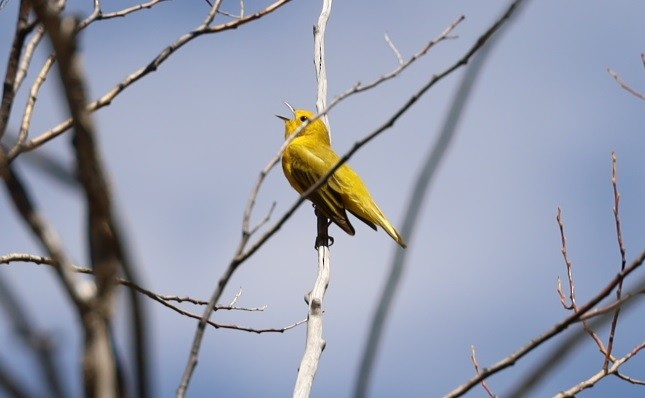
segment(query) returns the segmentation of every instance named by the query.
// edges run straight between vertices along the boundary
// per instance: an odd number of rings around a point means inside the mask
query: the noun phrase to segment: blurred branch
[[[53,260],[56,265],[55,269],[69,297],[75,304],[77,308],[82,307],[87,305],[85,295],[81,293],[80,281],[75,278],[72,262],[66,254],[61,246],[59,239],[55,231],[38,211],[35,207],[28,191],[21,178],[11,165],[4,162],[4,151],[0,146],[0,171],[4,180],[6,189],[14,204],[18,213],[29,227],[40,244]]]
[[[48,395],[54,397],[63,397],[67,396],[64,392],[62,381],[54,355],[55,349],[52,339],[48,333],[40,332],[28,318],[27,314],[27,310],[10,286],[0,274],[0,305],[8,316],[9,320],[9,324],[13,326],[14,333],[33,353],[42,375],[47,385]],[[31,381],[33,382],[33,377],[30,377]]]
[[[90,253],[95,274],[96,291],[92,298],[89,306],[79,307],[85,339],[83,362],[83,376],[86,396],[116,397],[120,389],[117,374],[117,366],[110,328],[110,322],[114,298],[113,281],[120,267],[119,250],[119,238],[112,227],[111,212],[111,201],[104,170],[99,157],[95,137],[94,126],[86,107],[86,97],[85,80],[78,55],[76,39],[78,21],[70,18],[62,19],[46,0],[32,0],[34,10],[49,36],[60,67],[58,69],[74,124],[73,146],[76,154],[78,178],[85,192],[88,211],[88,234]]]
[[[24,42],[29,31],[28,19],[31,8],[29,0],[21,0],[19,10],[17,24],[11,49],[8,59],[7,67],[3,87],[2,96],[2,100],[0,104],[0,140],[3,137],[8,126],[8,122],[16,93],[16,80],[19,68],[19,62],[23,47]],[[0,163],[1,168],[3,163]]]
[[[645,283],[643,283],[641,288],[622,294],[621,299],[613,302],[609,304],[604,307],[597,308],[593,310],[588,312],[579,319],[583,321],[597,317],[616,310],[616,308],[621,307],[626,303],[636,298],[641,295],[645,295]]]
[[[27,392],[26,387],[21,384],[10,372],[7,366],[6,367],[4,363],[0,358],[0,391],[4,391],[8,394],[6,395],[15,398],[30,398],[35,396]]]
[[[408,102],[390,121],[392,123],[432,86],[441,79],[472,60],[472,64],[467,70],[455,96],[439,136],[431,148],[419,175],[414,183],[401,232],[411,242],[422,205],[427,204],[426,195],[453,138],[459,121],[476,79],[479,75],[491,49],[501,36],[501,32],[496,34],[515,15],[520,6],[526,3],[518,0],[512,2],[501,16],[479,37],[475,43],[465,55],[442,73],[433,76],[429,82],[416,94]],[[408,251],[397,248],[383,289],[368,332],[368,337],[359,366],[354,393],[354,397],[362,398],[367,396],[367,392],[386,320],[391,310],[393,300],[400,283],[405,267]]]
[[[135,366],[137,370],[138,380],[149,380],[149,372],[144,362],[151,360],[151,354],[148,347],[149,341],[147,329],[147,324],[143,310],[142,298],[130,289],[128,295],[129,302],[127,306],[130,318],[129,326],[132,330],[131,336]],[[76,189],[81,188],[73,172],[58,159],[41,150],[23,154],[24,159],[53,180],[68,188]],[[132,264],[131,256],[125,242],[129,241],[121,229],[118,215],[114,210],[112,216],[113,228],[118,231],[117,236],[121,236],[121,246],[122,268],[126,279],[134,283],[142,279],[133,271],[137,268]],[[143,397],[150,394],[144,391],[138,395]]]

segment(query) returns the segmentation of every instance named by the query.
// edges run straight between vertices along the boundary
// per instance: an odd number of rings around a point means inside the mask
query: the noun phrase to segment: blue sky
[[[532,1],[494,49],[474,89],[454,141],[440,169],[409,244],[408,263],[378,358],[370,396],[441,396],[473,376],[469,347],[475,344],[482,367],[495,363],[566,316],[555,291],[557,276],[565,276],[555,215],[559,205],[563,210],[580,301],[586,301],[617,272],[620,262],[612,213],[611,152],[617,152],[624,238],[629,261],[642,251],[645,235],[643,102],[618,87],[606,71],[609,66],[640,91],[645,91],[645,70],[642,64],[645,5],[642,1],[543,1]],[[233,31],[201,37],[182,48],[156,71],[125,91],[111,105],[95,114],[103,157],[110,174],[117,207],[147,287],[159,293],[208,298],[236,248],[246,200],[258,174],[283,142],[283,125],[273,114],[288,114],[282,100],[300,108],[314,108],[316,92],[311,29],[318,16],[320,3],[295,0],[274,14]],[[459,38],[442,43],[398,78],[338,105],[330,114],[334,147],[341,153],[381,124],[433,75],[441,71],[461,56],[504,8],[506,1],[378,2],[335,1],[328,27],[327,58],[330,98],[359,82],[368,82],[396,67],[396,59],[382,37],[387,32],[405,58],[416,52],[462,14],[467,18],[454,32]],[[313,396],[350,396],[372,313],[396,246],[384,232],[375,233],[357,221],[354,238],[333,227],[332,278],[324,303],[326,346],[315,382]],[[307,316],[303,298],[315,281],[314,218],[310,205],[302,206],[280,232],[238,270],[224,294],[226,302],[242,287],[241,306],[269,306],[263,313],[216,314],[214,320],[258,327],[283,327]],[[208,330],[188,396],[279,397],[291,394],[304,344],[305,326],[280,335],[220,330]],[[411,188],[422,161],[434,141],[462,72],[458,72],[433,88],[393,127],[361,150],[350,160],[394,225],[401,226]],[[184,33],[198,26],[209,9],[203,1],[174,1],[124,18],[96,23],[83,33],[82,46],[92,98],[98,98]],[[70,326],[75,320],[51,271],[27,263],[0,268],[21,296],[30,315],[67,350],[63,360],[74,395],[81,394],[75,375],[80,339]],[[154,384],[159,397],[173,397],[187,359],[196,324],[153,302],[147,302],[154,333]],[[77,194],[52,183],[22,158],[16,163],[76,262],[85,263],[83,206]],[[540,386],[535,396],[549,396],[589,377],[600,368],[603,359],[590,339]],[[15,252],[39,252],[5,197],[0,200],[0,255]],[[259,196],[254,220],[261,219],[276,200],[275,216],[280,215],[298,198],[277,167],[268,177]],[[67,117],[56,80],[51,76],[39,98],[31,132],[34,137]],[[619,324],[616,354],[621,355],[643,340],[643,320],[628,312]],[[22,373],[34,368],[0,316],[0,358],[11,358]],[[503,395],[553,344],[488,381],[495,392]],[[610,378],[582,396],[638,396],[643,390]],[[11,1],[0,14],[0,53],[7,57],[18,1]],[[69,136],[62,136],[41,149],[71,165]],[[637,358],[625,368],[635,377],[645,378],[645,361]],[[10,126],[17,128],[26,98],[23,87]],[[27,79],[30,84],[45,56],[40,51]],[[117,329],[122,335],[126,328],[123,307],[117,312]],[[115,10],[134,3],[114,0],[105,10]],[[71,3],[69,9],[86,15],[88,5]],[[225,2],[223,9],[235,13],[239,2]],[[468,396],[484,396],[477,387]]]

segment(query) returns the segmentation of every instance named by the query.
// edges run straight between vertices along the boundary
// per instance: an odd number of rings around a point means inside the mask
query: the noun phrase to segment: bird
[[[311,121],[316,116],[313,112],[301,109],[295,109],[285,102],[293,114],[293,118],[277,115],[285,124],[285,140],[295,133],[302,124],[309,122],[295,139],[291,141],[284,150],[281,161],[284,174],[291,186],[300,194],[304,193],[338,163],[341,158],[332,148],[327,127],[321,118]],[[379,226],[402,248],[408,247],[402,236],[390,222],[375,202],[362,179],[348,163],[343,163],[321,187],[307,197],[322,214],[351,236],[356,234],[346,212],[349,212],[374,230]]]

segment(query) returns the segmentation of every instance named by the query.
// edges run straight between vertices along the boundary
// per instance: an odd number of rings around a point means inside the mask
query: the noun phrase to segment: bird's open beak
[[[295,110],[290,104],[285,101],[285,105],[291,110],[295,117]],[[279,115],[274,115],[277,117],[285,121],[289,121],[290,119],[290,118]]]

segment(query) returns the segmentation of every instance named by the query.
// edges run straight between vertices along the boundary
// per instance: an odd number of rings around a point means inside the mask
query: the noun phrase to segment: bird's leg
[[[317,217],[317,234],[314,247],[316,251],[321,246],[332,246],[334,242],[334,238],[328,235],[328,228],[331,222],[327,217],[317,210],[314,205],[315,210],[315,214]]]

